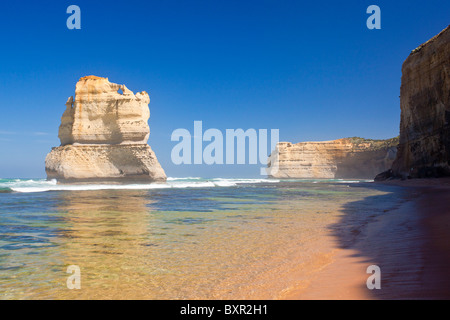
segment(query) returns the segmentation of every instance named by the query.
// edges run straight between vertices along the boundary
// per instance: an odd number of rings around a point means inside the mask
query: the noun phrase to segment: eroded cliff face
[[[432,177],[450,175],[450,45],[450,25],[436,36],[412,51],[403,64],[402,69],[400,96],[401,115],[399,148],[397,158],[394,162],[392,168],[393,176],[405,178]]]
[[[386,140],[371,140],[359,138],[346,138],[331,141],[311,142],[303,142],[295,144],[287,142],[281,142],[277,145],[276,149],[269,158],[268,171],[270,177],[277,178],[299,178],[330,179],[346,178],[371,179],[378,173],[390,168],[395,157],[397,150],[396,146],[398,142],[397,138]]]
[[[80,79],[76,85],[75,98],[70,97],[66,103],[66,110],[63,114],[59,131],[59,136],[62,145],[78,143],[83,144],[137,144],[142,143],[146,144],[150,133],[147,122],[150,116],[148,105],[150,101],[149,96],[145,91],[134,94],[126,86],[109,82],[107,78],[88,76]]]
[[[88,76],[80,79],[76,85],[75,96],[68,99],[59,130],[59,135],[61,146],[53,149],[46,157],[46,170],[48,179],[57,179],[62,182],[85,181],[134,181],[138,180],[147,181],[165,181],[166,176],[155,155],[147,143],[150,132],[147,122],[150,116],[148,105],[150,100],[146,91],[135,94],[124,86],[109,82],[107,78]]]

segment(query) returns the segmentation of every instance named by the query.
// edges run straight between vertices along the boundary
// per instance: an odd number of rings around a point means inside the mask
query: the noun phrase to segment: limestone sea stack
[[[450,26],[434,37],[411,52],[407,59],[403,62],[400,95],[400,103],[401,113],[399,147],[397,157],[393,164],[390,176],[402,178],[436,177],[450,175]],[[389,176],[385,173],[377,178],[381,180]]]
[[[298,178],[331,179],[347,178],[352,179],[371,179],[378,173],[390,168],[395,157],[397,150],[398,138],[394,138],[386,140],[374,140],[355,137],[329,141],[309,142],[303,142],[295,144],[287,142],[279,142],[269,158],[268,171],[269,176],[273,178]]]
[[[134,94],[126,86],[109,82],[107,78],[92,76],[81,77],[76,85],[75,97],[70,97],[66,103],[66,109],[62,117],[58,135],[62,145],[53,149],[47,156],[45,162],[48,179],[56,179],[60,182],[74,182],[107,181],[127,182],[142,181],[166,181],[165,173],[158,161],[155,154],[147,143],[150,134],[150,130],[147,122],[150,116],[148,105],[150,101],[149,96],[145,91]]]

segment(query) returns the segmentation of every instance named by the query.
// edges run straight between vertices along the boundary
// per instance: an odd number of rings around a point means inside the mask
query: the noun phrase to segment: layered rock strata
[[[373,140],[358,138],[345,138],[331,141],[309,142],[303,142],[295,144],[287,142],[282,142],[278,143],[276,149],[269,158],[268,169],[269,176],[275,178],[298,178],[329,179],[349,178],[360,179],[371,179],[378,173],[390,168],[396,155],[398,139],[396,138],[385,140]]]
[[[399,148],[397,157],[392,166],[391,176],[405,178],[436,177],[450,175],[450,25],[448,27],[431,39],[414,50],[403,63],[400,93],[400,101],[401,115]]]
[[[145,91],[134,94],[126,86],[109,82],[107,78],[88,76],[80,79],[76,85],[75,96],[68,99],[59,130],[60,147],[53,148],[46,158],[46,170],[48,179],[56,179],[61,182],[88,181],[164,181],[166,176],[153,151],[147,144],[150,132],[147,122],[150,116],[148,105],[150,101],[149,96]]]

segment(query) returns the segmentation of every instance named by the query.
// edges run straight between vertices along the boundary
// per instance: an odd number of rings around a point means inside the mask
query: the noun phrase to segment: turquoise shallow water
[[[340,220],[343,205],[369,197],[389,194],[389,191],[375,188],[367,181],[315,180],[268,181],[261,179],[229,179],[171,178],[166,185],[85,185],[61,186],[52,181],[8,179],[0,180],[0,297],[4,299],[104,299],[108,298],[129,299],[141,299],[280,298],[286,292],[305,281],[325,264],[332,253],[329,244],[330,225]],[[81,290],[68,290],[66,282],[68,265],[78,265],[81,271]],[[385,212],[383,205],[375,202],[353,207],[362,219]]]

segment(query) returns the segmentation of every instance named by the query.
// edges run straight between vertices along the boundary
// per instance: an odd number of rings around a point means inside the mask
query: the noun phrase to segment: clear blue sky
[[[44,160],[51,147],[60,145],[56,134],[67,98],[74,94],[75,84],[80,77],[90,74],[107,77],[110,81],[127,85],[131,91],[148,91],[151,99],[150,137],[149,142],[169,176],[258,176],[259,166],[176,166],[171,163],[170,152],[175,143],[170,141],[171,132],[178,127],[193,130],[193,120],[202,120],[204,128],[233,129],[263,128],[280,130],[280,140],[295,142],[314,140],[328,140],[351,136],[370,138],[389,138],[399,134],[399,92],[402,63],[413,49],[445,28],[450,22],[450,0],[414,1],[297,1],[233,1],[206,0],[202,1],[74,1],[3,1],[0,12],[0,26],[2,33],[0,62],[0,177],[45,177]],[[81,30],[68,30],[66,7],[76,3],[81,9]],[[381,9],[381,30],[368,30],[366,7],[376,3]]]

